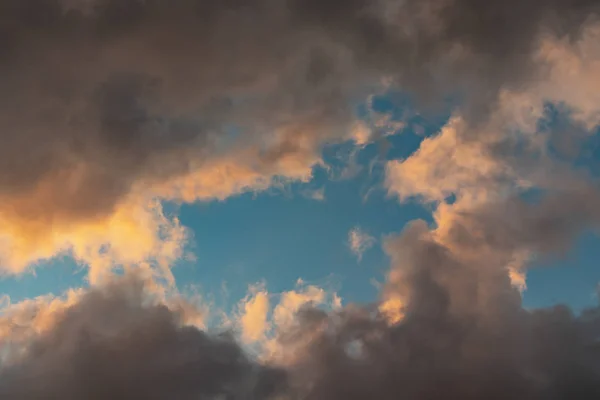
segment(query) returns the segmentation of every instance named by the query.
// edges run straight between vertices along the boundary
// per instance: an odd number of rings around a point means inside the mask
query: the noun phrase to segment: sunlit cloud
[[[597,306],[578,315],[565,306],[530,311],[523,308],[522,297],[532,259],[564,253],[582,233],[600,226],[598,177],[578,163],[586,139],[597,133],[600,117],[600,4],[596,1],[574,1],[361,0],[345,2],[255,0],[238,2],[98,0],[85,2],[4,0],[0,81],[0,274],[15,275],[32,272],[57,255],[68,255],[88,270],[84,287],[14,303],[7,295],[0,298],[0,399],[151,398],[303,399],[406,398],[598,399],[600,315]],[[328,177],[335,181],[360,177],[371,144],[389,145],[390,134],[410,129],[403,118],[373,110],[372,95],[394,91],[407,96],[422,113],[434,113],[453,99],[451,117],[438,132],[426,137],[417,128],[418,150],[400,158],[382,151],[376,161],[384,166],[387,201],[420,203],[432,218],[410,222],[382,241],[391,264],[376,299],[366,305],[343,301],[334,290],[300,280],[289,290],[270,291],[267,284],[252,287],[231,313],[180,292],[172,268],[187,256],[191,232],[162,207],[167,203],[213,202],[293,183],[312,184],[314,168],[328,169],[323,149],[336,144],[345,150]],[[348,233],[347,246],[359,261],[378,240],[357,226]],[[565,116],[562,125],[549,127],[549,107],[555,107]],[[212,315],[221,313],[228,324],[211,325]],[[366,99],[367,115],[357,115],[356,104]],[[324,199],[323,185],[308,197]],[[535,188],[541,197],[531,202],[526,195]]]
[[[268,292],[262,288],[254,287],[248,297],[241,302],[240,306],[242,314],[240,318],[242,340],[247,343],[257,342],[265,339],[270,327],[269,325],[268,316],[270,309],[270,302]]]

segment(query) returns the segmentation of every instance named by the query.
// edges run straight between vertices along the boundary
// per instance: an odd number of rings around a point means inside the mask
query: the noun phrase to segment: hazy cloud
[[[365,232],[358,227],[355,227],[349,231],[348,236],[348,245],[350,249],[355,255],[359,261],[361,261],[363,254],[375,245],[376,239]]]

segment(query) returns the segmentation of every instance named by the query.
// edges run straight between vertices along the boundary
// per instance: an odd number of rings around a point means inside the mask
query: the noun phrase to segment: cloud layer
[[[257,0],[253,1],[150,0],[32,1],[0,0],[0,139],[0,269],[19,274],[38,260],[66,251],[92,267],[92,288],[67,298],[13,306],[0,322],[5,363],[0,367],[0,398],[20,400],[47,398],[187,399],[208,398],[399,399],[597,399],[600,395],[600,313],[596,307],[576,317],[566,306],[530,312],[522,308],[520,294],[528,259],[565,250],[580,232],[598,226],[598,181],[589,171],[574,167],[582,145],[600,124],[598,21],[600,2],[589,0],[548,0],[489,2],[472,0],[378,1]],[[415,221],[385,243],[393,265],[378,301],[371,305],[350,305],[332,312],[314,306],[326,297],[319,287],[285,293],[271,314],[277,329],[266,350],[277,351],[257,362],[232,337],[215,336],[187,323],[184,308],[172,307],[153,279],[140,279],[127,268],[123,279],[109,273],[116,265],[135,265],[173,284],[168,268],[184,253],[185,229],[159,206],[163,200],[186,201],[223,199],[246,190],[264,190],[279,180],[309,180],[312,166],[321,163],[320,148],[329,142],[355,140],[361,147],[373,138],[367,133],[357,134],[352,102],[381,87],[408,91],[423,110],[434,111],[450,94],[456,98],[453,116],[439,133],[424,140],[416,153],[386,165],[386,188],[401,201],[416,199],[433,207],[433,224]],[[260,289],[242,308],[242,340],[260,342],[270,328],[268,293]],[[551,123],[553,106],[565,123]]]
[[[275,387],[283,382],[281,372],[256,365],[244,355],[243,351],[230,337],[210,335],[184,323],[181,313],[175,312],[159,302],[154,302],[149,298],[143,282],[135,278],[122,278],[102,288],[85,293],[77,303],[66,308],[53,327],[40,334],[12,364],[2,370],[0,377],[0,394],[2,398],[23,400],[47,398],[76,399],[112,399],[168,399],[174,396],[182,399],[203,398],[263,398],[273,393]]]
[[[319,149],[323,143],[353,138],[352,102],[383,80],[420,96],[428,105],[457,90],[467,90],[464,110],[469,120],[485,118],[501,90],[524,85],[558,71],[542,71],[534,57],[545,37],[576,41],[583,25],[598,10],[597,2],[547,0],[485,4],[470,0],[389,1],[275,1],[266,0],[213,2],[184,0],[174,5],[158,0],[94,0],[90,1],[46,0],[31,2],[4,0],[0,4],[2,15],[1,110],[2,139],[0,185],[2,233],[2,269],[20,273],[35,261],[69,250],[85,263],[92,264],[100,247],[120,245],[118,214],[142,214],[124,228],[141,235],[159,214],[144,209],[153,198],[189,201],[219,199],[244,191],[266,189],[276,177],[301,180],[310,177],[311,167],[320,162]],[[165,256],[149,242],[139,252],[146,261]],[[114,256],[117,264],[131,261]],[[556,51],[548,50],[548,55],[556,58]],[[155,237],[161,228],[154,226]]]

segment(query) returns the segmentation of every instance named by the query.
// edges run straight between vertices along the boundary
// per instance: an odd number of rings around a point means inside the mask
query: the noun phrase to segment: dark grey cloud
[[[60,318],[55,327],[38,338],[27,348],[27,353],[20,361],[0,370],[0,398],[19,400],[48,399],[199,399],[212,398],[241,399],[264,398],[272,394],[285,382],[285,375],[282,371],[261,366],[250,360],[229,335],[210,335],[191,326],[185,326],[180,316],[162,304],[149,303],[144,284],[135,278],[123,278],[105,287],[88,292]]]
[[[32,194],[41,182],[53,182],[52,198],[16,212],[36,218],[83,218],[108,213],[138,182],[155,183],[188,173],[206,160],[225,151],[217,144],[231,126],[242,127],[243,136],[228,143],[232,146],[263,145],[268,147],[263,163],[270,165],[296,149],[292,145],[300,133],[312,136],[314,146],[338,136],[352,119],[351,97],[383,77],[393,77],[398,86],[433,102],[454,89],[468,89],[469,113],[476,117],[492,104],[499,88],[525,83],[534,68],[531,58],[540,34],[547,30],[575,37],[583,22],[599,10],[597,1],[569,0],[486,2],[462,0],[396,1],[230,0],[226,1],[182,0],[174,3],[157,0],[28,1],[2,0],[0,7],[1,60],[0,65],[0,122],[3,146],[0,152],[0,197]],[[284,126],[292,137],[281,144],[265,145],[271,132]]]
[[[424,222],[415,222],[388,244],[394,269],[403,271],[401,281],[390,281],[386,289],[400,292],[406,297],[405,319],[392,327],[369,306],[352,306],[330,313],[307,306],[299,311],[296,322],[278,336],[282,345],[296,348],[296,358],[284,367],[273,367],[253,361],[228,335],[212,335],[183,324],[181,316],[160,303],[150,301],[143,283],[131,277],[117,280],[107,286],[90,290],[61,316],[56,325],[33,341],[22,359],[0,370],[0,397],[13,400],[48,399],[187,399],[210,398],[250,399],[283,398],[324,399],[403,398],[431,400],[453,398],[476,399],[595,399],[600,393],[600,312],[596,307],[576,316],[565,306],[529,311],[522,309],[519,294],[497,265],[468,265],[448,248],[435,241]]]
[[[551,254],[556,255],[568,250],[581,233],[594,229],[600,221],[600,211],[596,205],[599,194],[597,189],[591,187],[581,190],[559,190],[540,194],[537,200],[531,194],[529,200],[522,195],[515,195],[507,199],[485,203],[470,210],[459,211],[451,229],[451,239],[457,247],[479,251],[487,249],[508,256],[520,250],[527,250],[540,254]]]
[[[332,317],[312,312],[303,314],[296,335],[314,335],[314,325],[327,326],[300,352],[301,356],[290,369],[290,382],[301,398],[316,399],[356,399],[371,398],[446,399],[450,398],[473,399],[595,399],[600,393],[600,313],[597,307],[576,315],[565,306],[529,311],[522,308],[520,295],[498,265],[468,264],[451,250],[433,239],[425,223],[416,222],[388,244],[395,271],[402,271],[402,279],[390,282],[386,290],[400,291],[406,299],[404,320],[391,328],[367,309],[347,309]]]

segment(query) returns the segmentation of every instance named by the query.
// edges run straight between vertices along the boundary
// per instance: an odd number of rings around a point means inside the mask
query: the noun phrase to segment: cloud
[[[158,279],[151,272],[138,269],[134,271],[127,271],[123,277],[117,278],[113,276],[103,281],[101,285],[69,289],[59,296],[49,294],[11,304],[10,297],[6,297],[5,304],[0,305],[0,366],[9,364],[17,360],[30,347],[31,343],[56,329],[58,325],[73,308],[77,308],[84,299],[94,293],[103,291],[107,284],[110,288],[119,286],[126,291],[128,287],[138,285],[141,291],[140,296],[143,301],[162,305],[178,316],[182,324],[199,328],[205,328],[204,320],[208,313],[203,303],[195,296],[184,296],[175,289],[167,282]]]
[[[293,391],[312,398],[392,398],[405,397],[438,399],[453,398],[573,398],[592,399],[599,394],[598,375],[600,320],[597,308],[576,316],[564,306],[528,312],[521,307],[520,294],[499,265],[481,260],[474,264],[438,242],[427,225],[421,221],[413,224],[387,243],[393,266],[388,284],[383,293],[384,298],[396,293],[401,296],[403,319],[390,326],[387,316],[375,317],[369,308],[349,308],[333,314],[306,313],[299,325],[295,343],[302,343],[292,366],[290,380]]]
[[[315,316],[321,316],[343,310],[341,297],[333,290],[313,285],[309,285],[299,279],[294,290],[286,291],[280,294],[278,303],[273,310],[271,323],[272,327],[271,334],[263,346],[260,358],[264,363],[282,368],[291,368],[302,355],[305,346],[320,334],[322,327],[306,319]]]
[[[519,295],[506,278],[481,280],[493,267],[477,276],[448,249],[436,241],[425,223],[418,222],[387,243],[395,271],[404,272],[389,280],[385,290],[404,294],[404,319],[392,325],[384,314],[380,316],[369,306],[348,306],[328,311],[313,306],[325,299],[324,290],[310,286],[281,294],[277,335],[268,343],[267,350],[278,350],[255,362],[230,336],[206,333],[186,323],[180,309],[167,306],[148,281],[129,275],[80,293],[68,304],[62,302],[52,324],[21,342],[21,350],[11,363],[0,366],[0,395],[20,400],[45,396],[75,399],[83,395],[98,398],[126,395],[130,398],[163,398],[225,395],[234,398],[274,398],[278,397],[345,398],[351,394],[360,398],[370,394],[387,399],[407,394],[437,398],[465,395],[484,397],[495,393],[513,398],[594,398],[598,393],[597,363],[599,358],[596,340],[600,332],[600,313],[591,309],[578,318],[565,307],[528,312],[521,308]]]
[[[404,305],[403,296],[400,294],[395,292],[391,292],[386,294],[385,298],[381,302],[379,305],[378,310],[384,317],[391,326],[400,322],[401,322],[404,317]]]
[[[131,277],[125,277],[112,282],[100,289],[93,289],[81,295],[76,302],[64,307],[51,329],[43,330],[25,349],[18,361],[0,369],[0,394],[2,398],[23,400],[43,397],[69,399],[89,398],[96,399],[126,397],[132,399],[156,398],[165,399],[177,396],[182,398],[226,396],[233,398],[263,398],[273,392],[276,386],[285,381],[282,373],[253,363],[233,340],[225,336],[213,336],[183,322],[181,314],[168,308],[164,304],[149,297],[143,282]]]
[[[542,42],[563,54],[555,59],[545,58],[543,68],[563,70],[566,54],[575,57],[568,64],[578,73],[567,74],[565,82],[551,74],[532,81],[504,80],[495,100],[459,109],[438,134],[423,141],[418,151],[406,159],[390,162],[387,167],[387,188],[402,201],[416,199],[434,206],[433,224],[415,220],[400,234],[387,240],[384,246],[393,263],[379,301],[374,307],[347,307],[340,312],[327,314],[305,309],[295,332],[283,338],[298,344],[291,368],[292,387],[304,396],[312,398],[517,398],[593,399],[600,394],[599,360],[600,314],[596,306],[577,316],[565,306],[531,311],[523,310],[520,291],[525,283],[523,275],[529,258],[550,256],[567,249],[582,231],[598,226],[597,199],[597,180],[549,150],[556,137],[540,128],[547,117],[547,103],[561,103],[571,111],[564,136],[575,130],[593,133],[599,123],[596,112],[600,107],[583,87],[588,81],[593,88],[595,77],[585,73],[588,66],[594,68],[591,39],[595,28],[587,28],[572,43],[549,35]],[[582,86],[581,96],[568,89],[568,85]],[[529,199],[532,189],[539,191],[539,198]],[[498,17],[502,6],[489,15]],[[573,134],[574,141],[584,139]]]
[[[323,185],[323,187],[316,189],[310,189],[304,190],[301,192],[303,196],[309,199],[316,201],[325,201],[326,197],[325,196],[325,188]]]
[[[351,135],[354,142],[359,146],[363,146],[370,142],[372,133],[368,126],[362,122],[357,122],[351,131]]]
[[[525,287],[524,268],[531,257],[552,255],[567,249],[580,233],[598,225],[598,213],[593,205],[598,197],[597,181],[581,170],[577,171],[548,149],[555,137],[551,133],[540,129],[540,122],[546,118],[546,102],[560,102],[571,110],[568,129],[577,130],[580,124],[593,131],[599,122],[594,111],[599,109],[583,89],[579,97],[563,85],[593,83],[595,78],[586,75],[584,65],[592,65],[591,57],[578,50],[589,48],[593,30],[587,31],[568,53],[577,55],[571,66],[582,74],[578,76],[566,74],[566,83],[556,76],[513,90],[504,89],[487,114],[474,125],[469,116],[460,115],[451,119],[438,134],[423,141],[418,151],[406,159],[388,163],[386,180],[389,191],[403,200],[417,199],[434,205],[434,222],[431,226],[423,221],[414,221],[397,237],[387,241],[386,249],[393,262],[379,308],[394,333],[385,343],[387,352],[408,350],[402,362],[389,361],[376,378],[390,397],[409,393],[418,398],[474,397],[523,398],[568,398],[574,396],[591,399],[599,393],[597,340],[600,328],[597,307],[576,318],[566,307],[528,312],[522,309],[520,291]],[[385,376],[423,376],[423,381],[406,381],[402,389]],[[349,362],[340,367],[332,366],[336,375],[354,372]],[[379,364],[381,342],[377,340],[370,365]],[[337,386],[323,380],[323,393],[341,393]],[[362,390],[372,396],[372,386],[357,384],[349,393]],[[529,200],[525,195],[533,188],[540,191],[539,199]],[[561,68],[566,57],[548,63],[549,69]],[[559,342],[569,348],[567,352],[552,350]],[[416,352],[423,364],[413,364],[410,355]],[[548,332],[539,342],[537,332]],[[564,50],[560,41],[552,48]],[[367,345],[366,357],[372,357]]]
[[[242,314],[240,318],[240,322],[242,331],[242,340],[247,343],[257,342],[265,339],[267,333],[270,327],[268,321],[268,315],[270,308],[269,295],[267,291],[255,289],[249,298],[245,299],[241,304]]]
[[[82,294],[81,290],[70,289],[63,297],[47,296],[41,296],[34,299],[28,299],[16,304],[10,304],[10,298],[0,309],[0,365],[8,363],[17,358],[30,341],[53,329],[68,308],[77,303]]]
[[[0,394],[3,398],[30,399],[46,396],[73,399],[83,395],[93,398],[112,397],[126,395],[132,398],[170,398],[175,394],[183,397],[228,395],[234,398],[270,398],[270,394],[287,393],[287,373],[279,364],[291,360],[292,348],[279,347],[274,338],[284,336],[298,327],[298,315],[315,307],[341,309],[341,299],[334,293],[327,293],[324,289],[298,281],[296,289],[277,294],[278,302],[270,313],[269,298],[275,296],[258,286],[251,288],[251,295],[240,302],[241,346],[232,333],[213,329],[213,333],[204,332],[196,319],[206,311],[163,283],[134,271],[86,289],[72,290],[59,297],[45,296],[11,305],[0,310]],[[245,345],[257,343],[264,346],[265,358],[260,363]]]
[[[376,239],[360,229],[359,227],[355,227],[349,231],[348,236],[348,244],[353,254],[355,254],[359,261],[361,260],[364,253],[372,247],[375,243]]]
[[[584,89],[578,97],[565,88],[569,85],[585,86],[585,82],[593,82],[595,78],[586,74],[583,65],[595,64],[595,56],[588,50],[597,29],[592,26],[585,29],[580,39],[567,51],[562,42],[556,42],[553,48],[580,61],[570,61],[581,74],[577,76],[567,74],[565,80],[553,75],[546,80],[537,81],[521,90],[504,90],[486,119],[473,126],[460,115],[451,118],[438,134],[424,140],[417,151],[406,159],[388,162],[386,169],[386,184],[390,193],[401,200],[416,199],[433,204],[435,225],[432,230],[437,240],[463,258],[478,258],[470,261],[502,264],[504,269],[508,269],[515,284],[524,287],[523,269],[527,261],[539,253],[545,254],[564,250],[579,233],[598,224],[598,215],[592,204],[598,196],[597,182],[585,170],[572,167],[574,158],[555,149],[556,132],[540,129],[548,118],[548,102],[559,103],[570,110],[562,136],[568,136],[576,146],[593,133],[589,126],[580,134],[581,124],[597,126],[600,120],[594,118],[594,104]],[[541,201],[527,201],[525,195],[533,189],[540,191]],[[562,63],[551,57],[545,60],[549,69],[561,68]]]
[[[326,296],[325,290],[316,286],[310,285],[304,288],[300,288],[298,291],[294,290],[285,292],[281,294],[279,302],[273,312],[273,321],[278,328],[283,329],[294,322],[296,313],[304,306],[316,306],[325,302]]]
[[[298,347],[296,343],[287,342],[283,345],[281,338],[296,330],[296,325],[299,321],[298,316],[302,314],[304,310],[342,310],[342,298],[335,292],[318,286],[306,284],[302,279],[298,279],[294,289],[278,293],[271,293],[267,291],[264,284],[250,286],[248,295],[240,301],[233,325],[238,328],[241,342],[257,357],[267,364],[273,364],[277,365],[289,363],[294,357],[294,351]]]
[[[6,273],[19,273],[28,269],[31,265],[49,258],[58,253],[71,254],[77,261],[90,266],[89,280],[94,283],[103,279],[115,268],[134,265],[152,267],[155,271],[166,279],[172,281],[172,276],[169,269],[173,262],[183,255],[188,236],[186,229],[180,225],[177,218],[166,216],[158,201],[134,199],[119,206],[110,217],[90,220],[83,224],[57,223],[51,224],[53,230],[48,233],[46,224],[36,221],[30,221],[17,214],[9,216],[4,220],[8,222],[0,233],[0,261]]]
[[[404,161],[391,161],[386,164],[386,185],[391,193],[397,194],[401,201],[413,197],[419,197],[428,202],[440,202],[458,192],[485,190],[489,181],[496,182],[502,180],[511,173],[510,166],[506,166],[489,156],[485,141],[477,141],[461,143],[460,131],[465,129],[464,122],[459,118],[454,118],[447,123],[438,135],[424,139],[417,151]]]
[[[554,152],[558,138],[568,136],[577,145],[598,126],[598,2],[594,0],[556,0],[487,2],[468,0],[351,1],[271,0],[213,2],[184,0],[175,4],[154,0],[94,0],[84,3],[52,0],[0,1],[1,58],[0,243],[3,270],[19,274],[37,261],[65,251],[91,267],[92,288],[70,299],[41,299],[8,308],[1,325],[4,343],[11,343],[10,362],[0,368],[0,398],[23,400],[42,398],[267,398],[273,395],[313,399],[413,398],[418,399],[595,399],[600,397],[600,312],[595,307],[578,316],[564,306],[527,312],[521,305],[522,274],[530,257],[551,255],[567,248],[580,233],[599,224],[597,179],[572,165],[575,157]],[[186,230],[160,208],[161,201],[207,201],[268,187],[279,180],[309,180],[323,144],[351,140],[364,144],[373,134],[356,128],[352,104],[382,82],[415,96],[418,107],[434,109],[450,95],[461,94],[452,118],[439,134],[425,140],[413,156],[387,164],[388,191],[402,200],[417,199],[433,205],[433,222],[415,221],[385,243],[392,265],[377,303],[326,309],[331,297],[321,288],[307,285],[282,294],[273,310],[267,356],[255,361],[229,336],[208,334],[185,320],[198,316],[192,308],[171,306],[165,295],[174,282],[168,267],[183,254]],[[550,102],[566,109],[564,133],[543,129]],[[250,333],[264,332],[265,294],[251,299],[244,315],[259,316]],[[147,279],[131,279],[131,266],[141,267]],[[120,266],[126,271],[121,280],[106,272]],[[538,200],[525,198],[533,188],[541,193]]]
[[[115,0],[43,0],[27,4],[17,0],[4,0],[2,6],[1,104],[2,148],[0,152],[0,222],[2,226],[2,270],[16,274],[59,252],[71,251],[86,264],[103,252],[99,248],[119,246],[120,237],[103,237],[106,228],[121,214],[144,212],[148,201],[191,201],[221,199],[246,191],[263,190],[279,179],[310,180],[312,166],[321,162],[320,149],[326,143],[353,139],[363,144],[370,137],[365,129],[357,129],[352,104],[372,89],[384,86],[416,93],[430,105],[456,89],[469,88],[465,119],[482,118],[503,89],[526,84],[530,78],[556,77],[577,68],[591,77],[596,64],[576,64],[566,57],[574,51],[566,40],[545,45],[549,32],[560,38],[579,39],[583,22],[599,10],[596,1],[550,0],[525,4],[510,2],[492,6],[467,0],[440,0],[396,2],[389,0],[340,2],[252,0],[210,4],[200,0],[185,0],[172,7],[161,1]],[[157,244],[136,252],[139,261],[164,256],[155,252]],[[564,60],[553,69],[541,71],[534,55],[546,60]],[[147,222],[136,221],[132,231],[141,232]],[[591,102],[597,91],[581,86]],[[593,48],[577,50],[592,57]],[[128,263],[115,255],[115,264]],[[154,226],[153,236],[159,235],[160,227]]]

